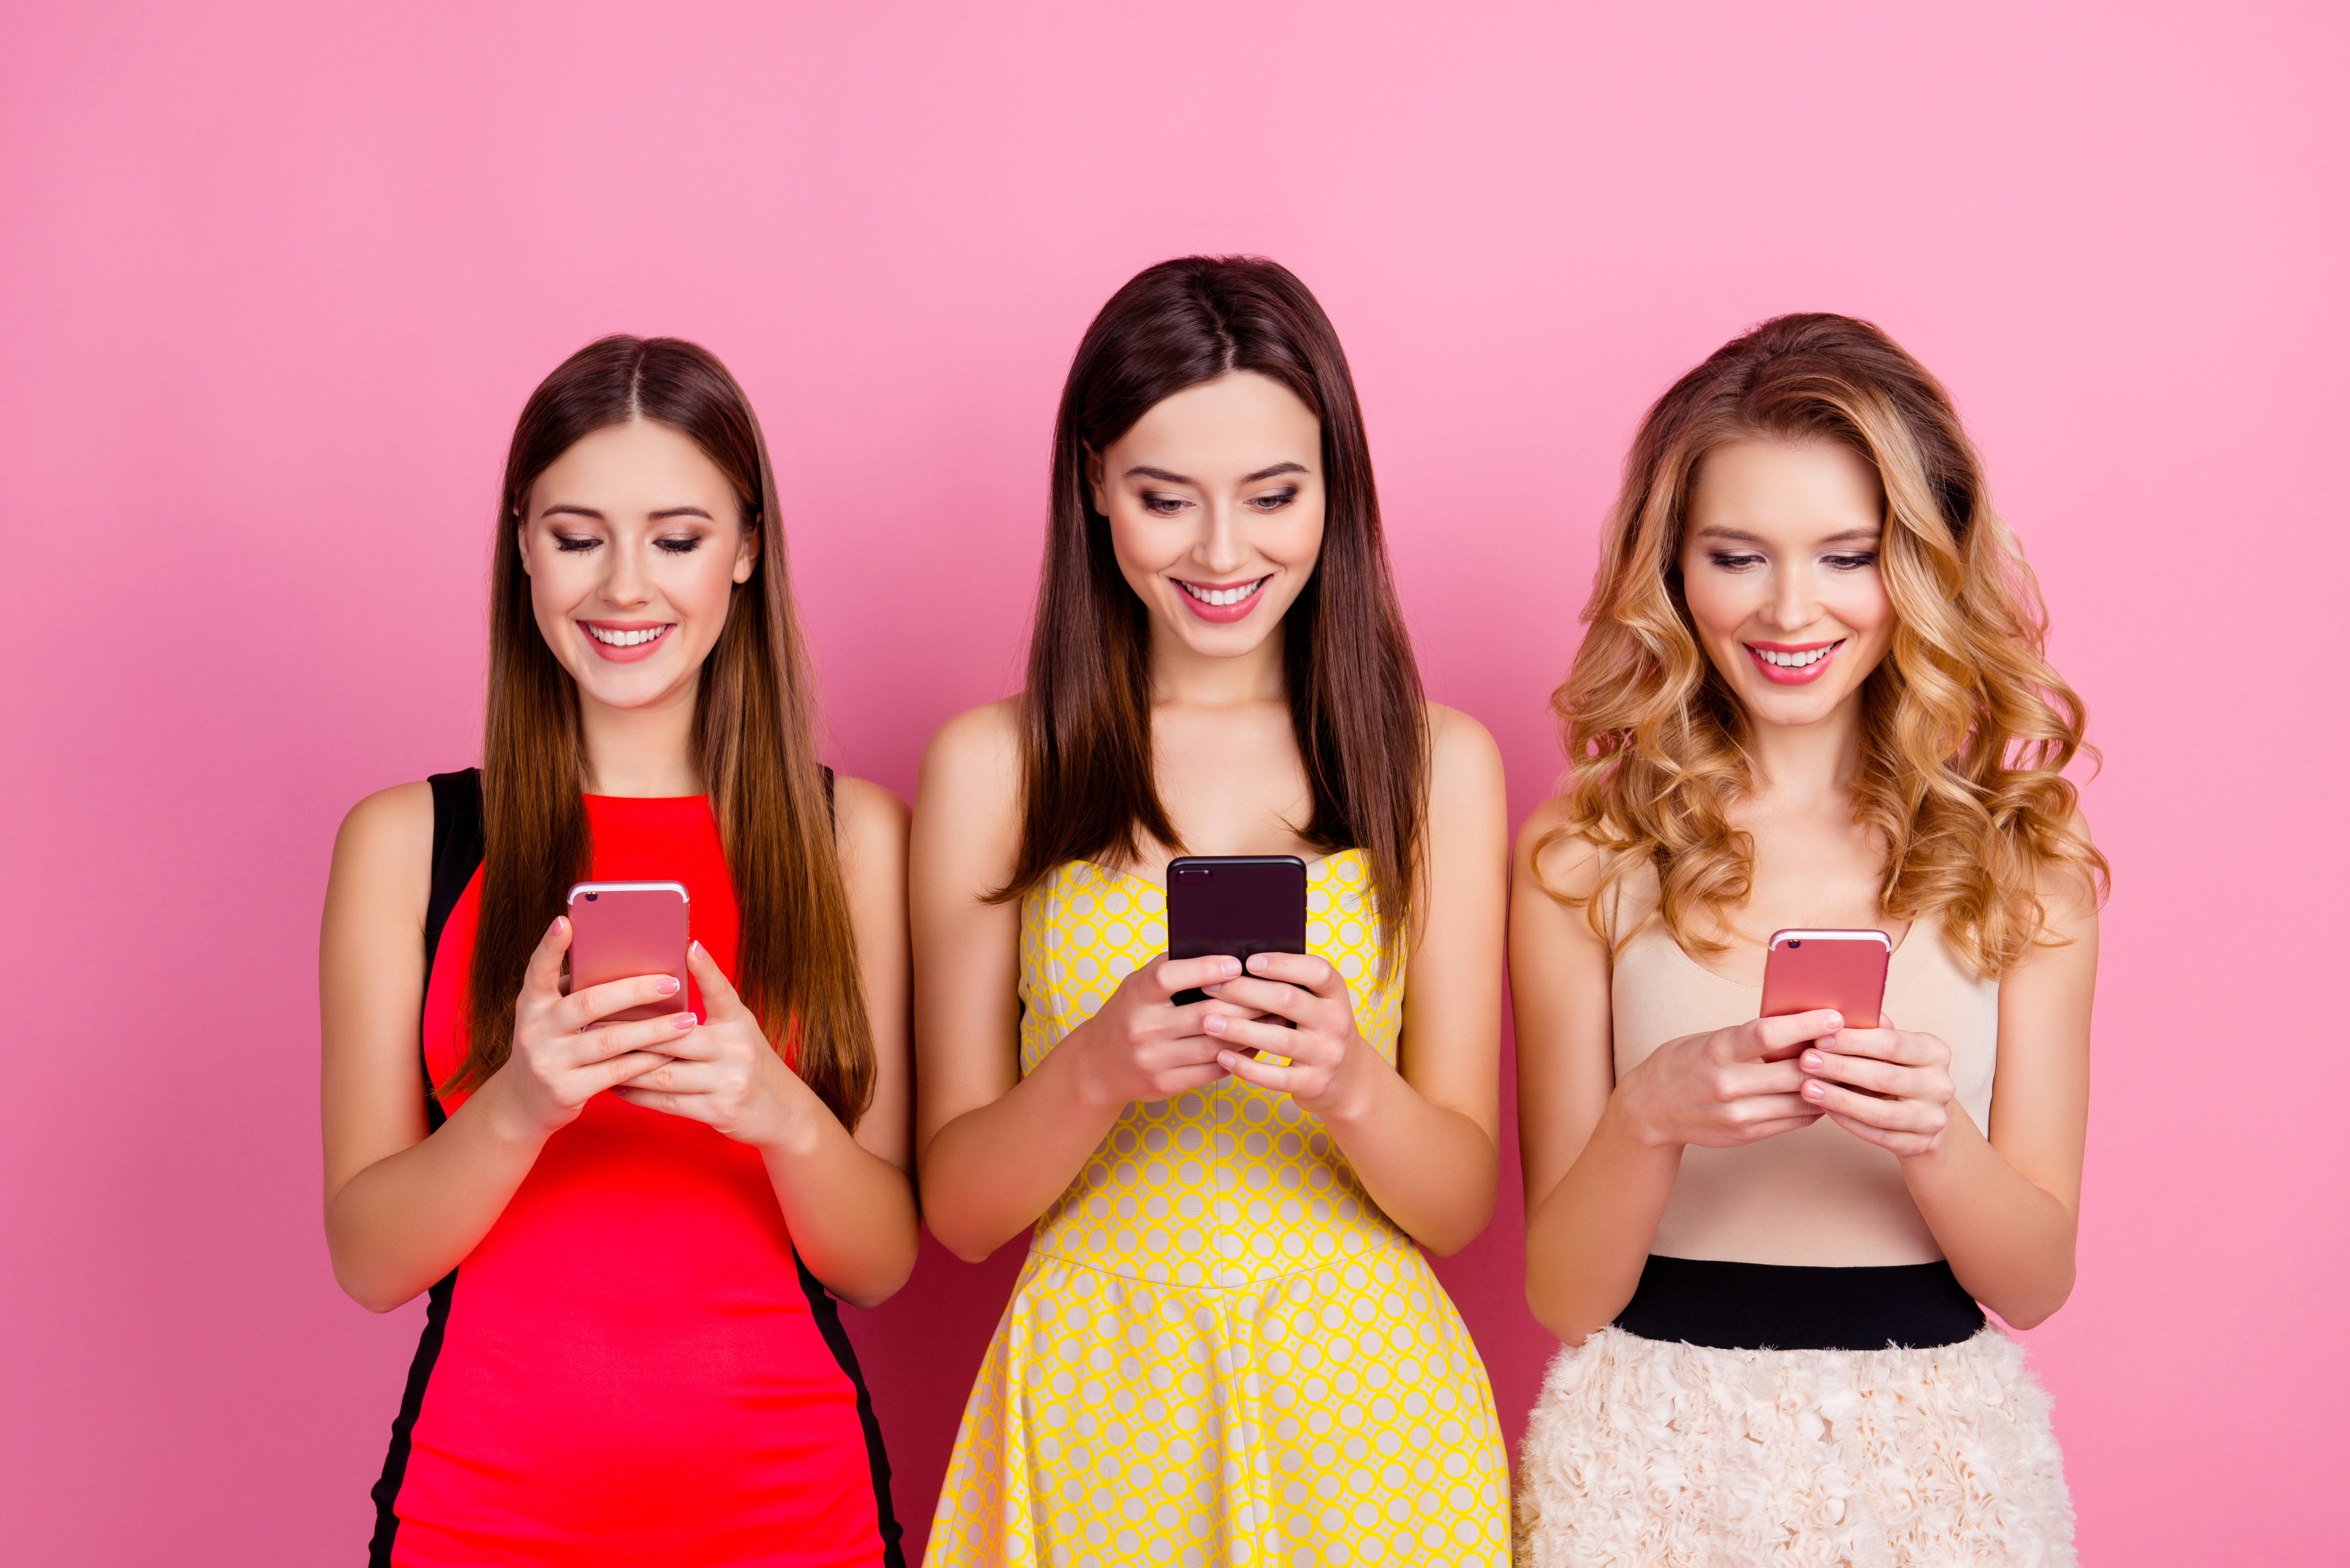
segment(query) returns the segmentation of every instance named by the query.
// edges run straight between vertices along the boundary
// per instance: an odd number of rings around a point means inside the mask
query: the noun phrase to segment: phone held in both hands
[[[1167,900],[1170,959],[1178,960],[1226,954],[1244,961],[1260,952],[1306,952],[1306,868],[1304,861],[1295,856],[1176,857],[1168,867]],[[1203,992],[1192,988],[1177,993],[1173,1000],[1180,1006],[1205,999]]]
[[[567,913],[571,922],[568,992],[616,981],[667,973],[678,979],[678,990],[670,997],[610,1014],[590,1025],[657,1018],[685,1010],[689,1006],[686,956],[690,929],[690,897],[684,885],[672,881],[579,883],[569,890]]]
[[[1873,1029],[1879,1026],[1891,941],[1886,933],[1873,929],[1784,929],[1773,934],[1768,947],[1761,1017],[1782,1016],[1830,1008],[1841,1013],[1848,1028]]]

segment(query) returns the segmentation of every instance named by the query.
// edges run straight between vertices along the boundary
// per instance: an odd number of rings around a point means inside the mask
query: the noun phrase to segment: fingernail
[[[664,996],[673,994],[679,990],[679,983],[673,976],[661,976],[657,982],[657,992]]]
[[[697,940],[690,943],[692,952],[707,957],[707,953],[702,944]]]
[[[1825,1092],[1825,1085],[1816,1081],[1804,1084],[1803,1093],[1806,1098],[1815,1101],[1824,1099]]]
[[[1225,1032],[1225,1021],[1220,1016],[1211,1016],[1204,1021],[1203,1028],[1206,1032],[1220,1034]]]
[[[1832,1030],[1840,1028],[1843,1022],[1842,1014],[1838,1012],[1831,1011],[1827,1014],[1828,1027]]]
[[[1834,1050],[1837,1044],[1837,1036],[1831,1034],[1823,1037],[1814,1043],[1817,1048],[1823,1050]]]
[[[1237,961],[1227,959],[1223,965],[1223,972],[1227,977],[1237,976],[1243,972],[1243,967]]]
[[[1802,1064],[1804,1068],[1815,1070],[1824,1065],[1824,1061],[1818,1051],[1807,1051],[1803,1054]]]
[[[548,934],[552,934],[560,929],[563,923],[563,917],[557,916],[550,924],[547,929]]]
[[[675,1027],[681,1032],[691,1029],[697,1023],[696,1015],[690,1010],[681,1012],[676,1016]]]
[[[1204,986],[1201,988],[1205,994],[1212,996],[1221,993],[1221,983]]]

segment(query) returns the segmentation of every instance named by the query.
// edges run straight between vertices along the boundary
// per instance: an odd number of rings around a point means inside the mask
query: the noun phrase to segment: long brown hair
[[[1024,817],[1017,868],[999,898],[1014,898],[1041,884],[1056,866],[1074,859],[1135,858],[1142,834],[1180,853],[1182,846],[1158,794],[1152,758],[1148,610],[1119,573],[1106,517],[1093,507],[1087,461],[1122,437],[1153,405],[1185,389],[1245,370],[1287,387],[1319,420],[1326,497],[1324,541],[1315,572],[1288,611],[1284,627],[1284,685],[1313,803],[1299,836],[1323,851],[1359,846],[1370,860],[1383,950],[1391,955],[1409,909],[1425,804],[1428,744],[1422,691],[1389,571],[1361,412],[1344,353],[1327,317],[1305,286],[1286,269],[1264,258],[1193,256],[1158,264],[1134,277],[1104,306],[1084,336],[1067,379],[1055,425],[1047,545],[1030,648],[1024,704]]]
[[[694,757],[709,791],[741,917],[737,988],[780,1051],[788,1040],[798,1075],[850,1127],[870,1100],[875,1061],[822,769],[816,751],[809,669],[789,588],[785,539],[766,446],[747,397],[716,357],[690,341],[615,335],[590,344],[556,368],[528,399],[510,446],[494,535],[490,665],[482,779],[485,832],[480,914],[472,962],[469,1052],[443,1091],[479,1085],[508,1058],[515,1003],[530,955],[590,861],[577,689],[540,634],[515,536],[536,479],[579,440],[598,430],[643,419],[671,426],[691,439],[733,486],[745,526],[758,529],[761,549],[749,579],[733,587],[726,620],[699,675]]]
[[[1648,412],[1628,459],[1585,619],[1592,627],[1554,701],[1571,769],[1565,821],[1544,842],[1576,834],[1602,851],[1599,878],[1586,898],[1593,928],[1604,937],[1603,895],[1635,872],[1652,867],[1659,881],[1659,917],[1684,949],[1712,953],[1727,946],[1711,935],[1750,894],[1752,841],[1731,826],[1726,809],[1752,786],[1746,711],[1697,641],[1679,566],[1690,500],[1706,454],[1740,440],[1839,443],[1872,467],[1886,498],[1881,567],[1897,619],[1890,652],[1863,685],[1861,753],[1854,782],[1855,815],[1887,847],[1878,902],[1894,919],[1939,911],[1951,949],[1981,974],[2001,974],[2043,934],[2043,874],[2073,872],[2098,897],[2109,880],[2105,857],[2071,826],[2078,796],[2063,771],[2085,746],[2086,708],[2045,658],[2046,611],[2015,535],[1991,507],[1981,462],[1940,383],[1877,327],[1839,315],[1779,317],[1727,345],[1676,383]]]

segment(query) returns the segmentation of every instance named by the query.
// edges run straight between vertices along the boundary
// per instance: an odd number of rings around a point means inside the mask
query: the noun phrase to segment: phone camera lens
[[[1789,940],[1786,945],[1790,949],[1798,949],[1803,945],[1800,939]],[[588,896],[592,899],[596,896],[591,894]]]
[[[592,902],[598,899],[598,894],[592,892],[588,892],[585,896],[587,901]]]

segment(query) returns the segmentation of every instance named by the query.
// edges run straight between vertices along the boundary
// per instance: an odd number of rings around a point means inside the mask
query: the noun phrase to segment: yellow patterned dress
[[[1368,1199],[1335,1142],[1288,1097],[1230,1080],[1164,1103],[1130,1106],[1067,1191],[1043,1218],[969,1402],[928,1543],[928,1568],[1003,1563],[1062,1568],[1165,1563],[1207,1568],[1377,1563],[1503,1565],[1509,1561],[1509,1472],[1486,1372],[1461,1317],[1415,1244]],[[1079,861],[1061,866],[1021,907],[1022,1067],[1030,1072],[1067,1032],[1102,1006],[1122,978],[1165,949],[1164,894],[1152,884]],[[1309,947],[1347,976],[1360,1033],[1392,1061],[1401,1023],[1401,960],[1387,983],[1376,977],[1377,927],[1365,857],[1351,849],[1314,865],[1309,882]]]

